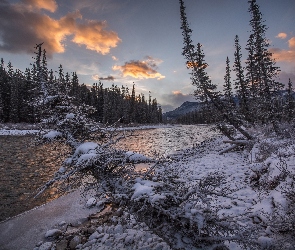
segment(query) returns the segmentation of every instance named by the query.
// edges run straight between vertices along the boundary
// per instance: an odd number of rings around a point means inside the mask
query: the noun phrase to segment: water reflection
[[[54,188],[50,189],[42,196],[34,200],[32,197],[37,189],[53,177],[54,172],[59,168],[69,152],[69,148],[64,145],[56,144],[35,146],[33,142],[33,136],[0,136],[0,221],[18,214],[51,200],[59,196],[58,190]],[[132,136],[119,142],[117,147],[122,149],[141,153],[151,157],[161,157],[161,155],[168,155],[185,148],[192,147],[207,139],[216,135],[216,132],[212,131],[211,127],[203,126],[173,126],[175,127],[135,131]],[[150,166],[150,164],[137,164],[136,169],[144,173]]]
[[[50,146],[49,145],[35,146],[33,140],[33,136],[0,136],[0,217],[0,221],[28,210],[58,197],[57,189],[53,188],[49,190],[42,196],[37,199],[33,199],[36,190],[52,177],[57,168],[63,161],[68,150],[67,146],[55,144]]]
[[[185,126],[175,126],[166,128],[162,128],[146,130],[139,130],[135,131],[133,135],[125,140],[123,140],[118,143],[118,147],[123,149],[132,151],[144,154],[150,157],[172,154],[180,150],[193,147],[197,145],[201,142],[210,138],[218,134],[217,132],[212,130],[212,126],[205,126],[187,125]]]

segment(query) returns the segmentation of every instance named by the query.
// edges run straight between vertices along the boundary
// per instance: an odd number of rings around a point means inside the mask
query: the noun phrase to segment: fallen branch
[[[238,140],[231,141],[227,140],[226,140],[222,142],[227,143],[239,145],[251,145],[253,142],[252,141]]]
[[[223,150],[218,154],[221,155],[235,149],[236,148],[240,146],[236,144],[237,145],[234,145],[226,149]]]

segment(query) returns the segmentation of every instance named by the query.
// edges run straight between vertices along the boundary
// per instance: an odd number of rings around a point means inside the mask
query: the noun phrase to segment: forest
[[[267,27],[262,14],[256,1],[249,1],[250,6],[248,11],[251,15],[250,25],[251,31],[245,48],[248,54],[246,59],[242,57],[241,48],[237,34],[234,39],[234,62],[231,66],[228,56],[225,60],[225,69],[223,89],[222,93],[217,90],[217,85],[212,83],[206,71],[208,65],[205,60],[205,55],[199,42],[195,47],[191,39],[192,31],[189,27],[189,23],[186,16],[184,3],[181,1],[181,13],[183,41],[184,41],[183,54],[187,61],[187,68],[192,70],[192,83],[196,88],[194,93],[197,98],[203,100],[203,109],[191,112],[178,119],[178,122],[188,124],[218,122],[225,121],[236,127],[243,125],[265,124],[272,123],[278,133],[278,123],[283,122],[291,122],[295,116],[295,97],[292,83],[290,79],[286,87],[278,80],[280,72],[280,68],[276,66],[276,62],[269,50],[270,46],[270,41],[266,36]],[[236,78],[232,79],[231,73],[233,71]]]
[[[179,0],[181,26],[183,41],[182,55],[186,58],[186,66],[191,72],[191,78],[195,97],[202,102],[202,108],[179,119],[179,123],[215,123],[206,133],[218,130],[219,135],[177,152],[171,149],[165,154],[155,154],[151,157],[117,147],[118,142],[130,138],[135,131],[101,126],[101,122],[111,124],[119,120],[124,123],[137,122],[153,123],[162,121],[161,110],[155,99],[141,95],[136,96],[134,85],[130,95],[129,89],[115,87],[104,89],[102,83],[94,84],[90,90],[84,85],[79,85],[77,75],[64,74],[61,65],[57,77],[46,66],[46,54],[39,43],[36,47],[36,58],[32,68],[23,73],[13,69],[10,63],[6,69],[1,61],[1,117],[4,122],[43,122],[45,128],[40,130],[35,139],[36,144],[46,144],[56,147],[52,142],[69,146],[69,151],[52,178],[34,193],[35,198],[45,194],[46,190],[53,187],[64,194],[79,188],[85,200],[85,207],[100,209],[98,213],[89,215],[87,223],[82,229],[72,230],[73,224],[68,223],[65,229],[60,224],[47,231],[44,239],[35,249],[53,248],[70,249],[72,243],[76,249],[283,249],[294,249],[295,215],[295,172],[294,168],[295,150],[295,101],[291,79],[286,86],[277,80],[280,72],[269,50],[270,43],[266,36],[267,28],[256,0],[249,0],[250,28],[246,49],[248,56],[243,60],[238,36],[234,37],[235,59],[232,70],[227,56],[225,60],[225,68],[223,92],[218,91],[218,85],[212,82],[206,70],[208,66],[201,43],[194,44],[183,0]],[[150,164],[145,170],[137,170],[137,164]],[[231,80],[231,71],[235,72],[235,80]],[[109,211],[100,217],[100,212],[104,209]]]
[[[112,124],[118,121],[123,124],[136,123],[157,123],[162,122],[162,111],[156,100],[149,94],[148,99],[142,94],[136,94],[134,84],[131,90],[126,86],[119,87],[113,84],[110,88],[104,88],[102,82],[94,83],[91,87],[84,84],[80,84],[76,72],[70,73],[64,71],[62,65],[59,66],[58,71],[49,70],[47,66],[46,51],[42,48],[42,44],[36,44],[35,51],[34,63],[23,72],[17,69],[14,69],[12,63],[8,62],[6,68],[2,57],[0,67],[0,122],[8,123],[39,123],[44,117],[42,105],[40,103],[50,96],[55,96],[59,94],[67,95],[74,100],[76,106],[83,104],[92,106],[95,110],[91,115],[92,120],[105,124]]]

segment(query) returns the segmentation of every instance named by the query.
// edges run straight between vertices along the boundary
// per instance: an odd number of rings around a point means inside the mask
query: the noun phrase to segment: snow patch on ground
[[[25,135],[36,134],[40,131],[38,130],[25,130],[9,129],[1,129],[0,131],[0,135]]]

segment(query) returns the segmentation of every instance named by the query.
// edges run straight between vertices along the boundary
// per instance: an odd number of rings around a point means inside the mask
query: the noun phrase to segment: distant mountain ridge
[[[167,120],[176,119],[179,117],[184,115],[190,112],[197,110],[201,107],[201,103],[199,102],[192,102],[186,101],[180,106],[174,110],[173,111],[169,111],[163,114],[163,117],[167,119]]]

